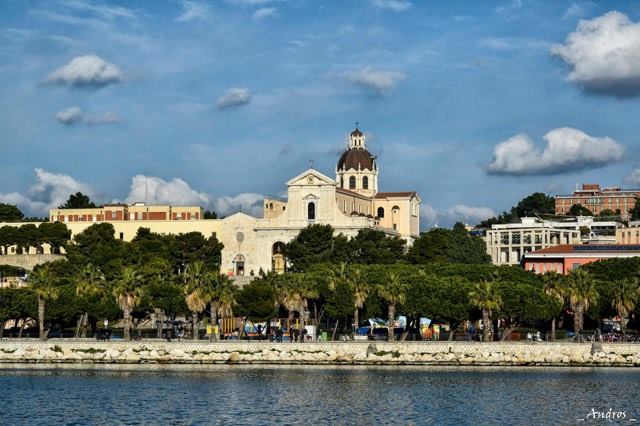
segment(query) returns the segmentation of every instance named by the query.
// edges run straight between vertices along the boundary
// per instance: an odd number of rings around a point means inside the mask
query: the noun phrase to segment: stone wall
[[[53,262],[58,260],[65,259],[65,256],[56,254],[10,254],[0,256],[0,264],[4,264],[26,269],[27,270],[32,270],[35,266],[49,262]]]
[[[640,344],[540,343],[418,342],[392,343],[385,342],[277,343],[241,342],[168,342],[157,340],[137,342],[98,342],[91,340],[69,340],[30,341],[24,340],[7,340],[0,342],[0,364],[15,363],[49,363],[180,364],[336,364],[359,365],[451,365],[474,366],[640,366]]]

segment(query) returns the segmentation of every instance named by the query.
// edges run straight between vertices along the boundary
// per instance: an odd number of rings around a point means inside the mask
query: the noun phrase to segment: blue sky
[[[368,137],[368,148],[380,158],[380,190],[418,190],[422,197],[423,227],[461,220],[472,223],[506,209],[531,192],[564,193],[583,182],[640,187],[638,128],[640,84],[640,4],[634,2],[510,1],[437,2],[394,0],[349,1],[261,0],[102,2],[84,0],[16,1],[0,2],[0,129],[2,178],[0,201],[16,203],[27,213],[41,215],[79,189],[101,202],[139,200],[144,197],[145,178],[150,201],[199,204],[226,214],[239,210],[258,212],[262,195],[283,195],[285,181],[307,168],[311,157],[317,169],[333,177],[336,161],[356,120]]]

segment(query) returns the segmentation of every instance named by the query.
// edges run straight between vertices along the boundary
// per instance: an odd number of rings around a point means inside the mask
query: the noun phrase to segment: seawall
[[[241,342],[168,342],[157,340],[134,342],[105,342],[51,339],[47,341],[7,340],[0,342],[0,368],[9,364],[165,364],[243,364],[320,365],[324,364],[345,365],[419,365],[480,366],[601,366],[640,367],[640,344],[608,343],[559,343],[535,342],[531,343],[469,342],[408,342],[400,343],[378,342],[314,342],[299,344],[291,343]]]

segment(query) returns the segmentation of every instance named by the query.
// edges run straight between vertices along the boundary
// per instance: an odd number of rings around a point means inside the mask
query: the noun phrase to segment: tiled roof
[[[410,192],[378,192],[375,197],[376,198],[385,198],[404,197],[410,197],[416,194],[415,190]]]

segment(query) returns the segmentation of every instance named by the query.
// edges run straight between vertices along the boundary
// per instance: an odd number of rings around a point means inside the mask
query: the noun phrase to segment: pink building
[[[566,275],[573,269],[575,269],[585,264],[601,260],[616,258],[624,258],[640,256],[640,245],[619,245],[615,244],[605,245],[592,245],[588,244],[576,245],[565,244],[547,248],[524,254],[521,263],[525,270],[534,272],[538,274],[543,274],[547,272],[554,271]]]

